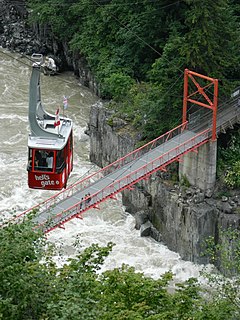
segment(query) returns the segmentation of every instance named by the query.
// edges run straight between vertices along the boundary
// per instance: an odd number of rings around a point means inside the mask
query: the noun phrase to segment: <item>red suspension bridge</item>
[[[135,150],[100,170],[72,185],[43,202],[25,211],[10,220],[19,222],[31,211],[36,210],[36,216],[34,219],[37,228],[41,228],[46,233],[58,227],[63,228],[65,223],[75,218],[82,218],[83,213],[92,208],[99,209],[99,204],[109,199],[114,199],[116,194],[126,189],[130,189],[138,182],[144,179],[148,179],[150,175],[159,170],[166,171],[166,167],[171,163],[175,161],[179,161],[183,155],[192,151],[196,151],[200,146],[211,140],[215,141],[219,131],[240,121],[240,108],[238,105],[240,95],[239,91],[228,105],[220,108],[217,116],[218,80],[201,75],[186,69],[184,79],[183,120],[180,125],[143,146]],[[209,111],[202,114],[198,111],[192,114],[189,123],[187,120],[187,109],[189,104],[207,108]],[[195,91],[190,86],[189,80],[194,87]],[[209,96],[210,87],[213,95]],[[202,82],[207,82],[204,86]],[[196,99],[197,94],[200,98]]]

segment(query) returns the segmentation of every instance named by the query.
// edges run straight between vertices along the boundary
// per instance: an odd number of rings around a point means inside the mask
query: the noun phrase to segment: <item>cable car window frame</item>
[[[28,164],[27,169],[28,171],[32,171],[33,167],[32,163],[33,155],[33,150],[32,148],[28,148]]]
[[[55,170],[55,166],[56,150],[40,149],[29,148],[28,171],[39,172],[54,172]],[[51,167],[48,167],[47,158],[50,153],[52,153],[53,156],[52,165]],[[38,157],[37,159],[36,155],[38,151],[40,154],[40,158]],[[40,164],[36,163],[40,161],[43,160],[42,165],[38,165]],[[44,152],[45,154],[47,156],[44,156]]]

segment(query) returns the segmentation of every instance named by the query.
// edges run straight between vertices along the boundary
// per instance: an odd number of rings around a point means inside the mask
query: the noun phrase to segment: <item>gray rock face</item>
[[[58,41],[53,35],[50,26],[48,25],[29,24],[27,19],[28,17],[28,13],[25,0],[18,0],[14,1],[6,0],[0,0],[0,4],[1,8],[0,13],[0,46],[7,49],[12,52],[15,52],[30,56],[34,53],[38,53],[52,56],[56,62],[59,72],[66,70],[72,70],[79,79],[79,82],[83,85],[88,87],[96,94],[100,96],[99,88],[94,76],[91,72],[84,57],[77,53],[72,53],[69,49],[67,42]]]
[[[145,222],[147,223],[142,224],[140,230],[140,234],[142,237],[149,236],[151,232],[151,229],[152,225],[150,221]]]
[[[123,203],[126,207],[127,211],[136,216],[136,228],[140,230],[141,236],[151,236],[158,241],[162,241],[172,250],[179,253],[183,259],[199,263],[208,263],[208,259],[202,255],[204,248],[203,246],[204,240],[210,236],[214,237],[216,243],[220,241],[218,231],[220,227],[226,228],[231,226],[235,228],[240,227],[240,214],[232,212],[232,206],[234,201],[236,212],[239,201],[238,194],[232,199],[214,199],[208,189],[204,194],[200,189],[193,186],[188,188],[174,184],[169,180],[163,179],[167,176],[155,172],[148,180],[140,182],[134,186],[133,190],[126,190],[122,192]],[[89,126],[90,144],[90,160],[100,166],[104,166],[112,162],[133,150],[137,140],[138,134],[130,134],[131,132],[127,125],[121,127],[113,128],[111,119],[114,115],[112,111],[106,110],[102,104],[95,104],[91,109]]]
[[[90,148],[90,160],[98,165],[98,166],[103,167],[130,152],[134,149],[135,138],[130,136],[128,127],[122,122],[116,121],[113,111],[106,110],[103,106],[101,102],[91,107],[89,125],[88,131],[90,136],[91,141]]]
[[[31,54],[35,52],[42,53],[42,47],[40,41],[36,37],[34,30],[27,24],[26,20],[28,13],[25,5],[25,1],[16,1],[12,2],[10,1],[0,0],[1,11],[0,16],[0,44],[3,48],[7,48],[11,51],[27,54]]]

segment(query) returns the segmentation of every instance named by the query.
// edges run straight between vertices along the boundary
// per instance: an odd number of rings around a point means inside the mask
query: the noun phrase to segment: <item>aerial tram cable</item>
[[[153,47],[147,42],[139,36],[129,28],[120,21],[115,15],[111,14],[110,14],[118,23],[118,24],[131,33],[139,40],[160,56],[161,56],[161,53]],[[161,7],[163,9],[170,6],[177,4],[179,4],[179,0],[171,4]],[[98,1],[94,0],[92,1],[99,7],[101,7],[102,4]],[[170,90],[175,84],[178,81],[176,81],[165,94],[167,94]],[[179,67],[178,69],[183,76],[184,73]],[[165,58],[167,61],[166,57]],[[153,2],[155,2],[154,0]],[[51,5],[53,5],[52,3]]]
[[[14,57],[10,54],[0,48],[0,53],[9,57],[14,60],[19,62],[19,63],[31,68],[31,66],[23,61],[22,59],[23,57],[30,61],[32,63],[34,62],[30,57],[24,54],[14,51],[13,52],[20,55],[20,58],[18,59]],[[166,91],[162,97],[163,99],[170,91],[170,90],[179,82],[183,75],[181,74],[172,85],[169,86],[167,91]],[[224,104],[229,102],[233,99],[231,98],[228,100],[222,100],[218,107],[220,107]],[[71,82],[61,79],[59,80],[66,83],[71,83]],[[182,118],[179,118],[177,123],[176,121],[175,125],[177,125],[181,119]],[[149,115],[151,112],[151,108],[147,113],[146,115]],[[190,106],[188,110],[188,113],[192,108],[193,106]],[[207,92],[209,92],[209,89],[207,89]],[[41,69],[40,71],[42,73],[43,73]],[[229,79],[229,80],[233,80],[233,79]],[[236,79],[234,79],[234,80],[238,80]]]
[[[122,2],[116,3],[109,3],[104,0],[102,1],[98,1],[102,7],[103,5],[112,6],[118,6],[125,7],[130,5],[145,4],[145,1],[138,1],[129,3],[120,3]],[[183,0],[177,0],[176,2],[166,5],[162,6],[161,5],[160,1],[158,0],[148,0],[149,3],[154,3],[162,7],[159,8],[162,9],[172,6],[176,4],[178,4]],[[50,5],[55,6],[67,6],[76,4],[80,3],[78,1],[74,2],[73,1],[69,4],[55,1],[55,2]],[[19,3],[18,1],[14,0],[12,2],[11,0],[11,5],[16,5],[19,7],[26,7],[26,4],[24,3]],[[89,3],[86,5],[91,6],[96,6],[95,4],[91,4]],[[160,3],[157,3],[158,2]]]
[[[15,61],[19,62],[19,63],[24,65],[30,68],[30,65],[21,60],[16,58],[17,57],[13,57],[10,53],[11,52],[13,51],[9,51],[9,53],[6,52],[7,51],[2,49],[4,48],[0,48],[0,53],[14,60]],[[24,57],[29,60],[33,63],[33,62],[29,57],[18,52],[12,52],[20,55],[20,58]]]
[[[24,62],[20,59],[17,59],[13,57],[9,54],[4,51],[1,50],[0,53],[1,53],[15,60],[24,65],[29,66],[27,67],[31,68],[31,66]],[[176,84],[183,76],[183,72],[176,80],[173,84],[169,86],[167,91],[166,91],[162,97],[165,97]],[[33,60],[26,55],[22,54],[21,54],[18,52],[13,52],[19,54],[20,54],[22,58],[23,57],[27,59],[31,62],[35,62]],[[151,112],[151,108],[147,113],[146,115],[149,115]],[[69,83],[68,81],[61,79],[61,81],[66,82],[64,83]],[[43,73],[43,71],[41,70],[39,71]]]
[[[116,20],[119,24],[121,26],[125,29],[131,33],[139,40],[143,43],[153,51],[159,55],[160,56],[162,56],[162,54],[147,42],[139,36],[134,32],[118,19],[115,15],[111,14],[109,15]],[[98,1],[94,0],[92,1],[97,4],[100,8],[101,6],[101,5]],[[184,72],[178,68],[178,69],[180,72],[180,73],[184,74]]]
[[[13,50],[9,51],[9,53],[6,52],[6,51],[1,48],[0,49],[0,54],[6,55],[8,57],[16,61],[25,66],[26,66],[30,69],[32,68],[32,63],[34,63],[34,61],[28,55],[21,53],[18,52]],[[69,84],[72,84],[73,82],[68,81],[61,78],[58,78],[58,81]],[[13,57],[10,53],[12,53],[20,55],[20,57],[19,58]],[[28,59],[31,64],[29,64],[23,61],[23,58]],[[40,68],[40,73],[44,74],[43,70],[41,69]],[[56,74],[62,74],[58,72],[57,72]]]

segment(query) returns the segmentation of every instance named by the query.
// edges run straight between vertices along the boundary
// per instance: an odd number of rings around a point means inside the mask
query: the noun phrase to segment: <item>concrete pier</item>
[[[213,190],[215,184],[216,178],[216,169],[217,147],[217,141],[210,141],[203,145],[198,148],[197,152],[190,152],[182,157],[183,162],[179,162],[179,179],[186,177],[190,184],[196,186],[204,191],[209,190]]]

